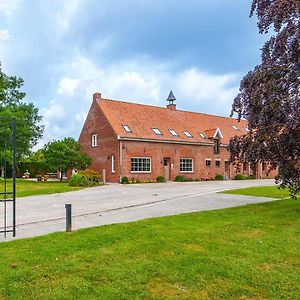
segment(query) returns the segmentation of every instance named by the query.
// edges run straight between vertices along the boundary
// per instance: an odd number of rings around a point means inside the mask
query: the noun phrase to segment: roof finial
[[[167,99],[167,100],[169,103],[169,105],[173,105],[174,103],[175,100],[176,102],[176,99],[172,91],[173,90],[171,90]]]

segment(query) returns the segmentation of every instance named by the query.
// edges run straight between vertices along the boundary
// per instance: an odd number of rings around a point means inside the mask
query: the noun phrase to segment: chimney
[[[100,100],[101,100],[101,93],[96,92],[96,93],[93,94],[93,101]]]
[[[167,105],[167,109],[172,110],[170,111],[175,111],[176,109],[176,104],[173,102],[177,100],[176,99],[172,91],[173,90],[171,90],[167,99],[168,104]]]

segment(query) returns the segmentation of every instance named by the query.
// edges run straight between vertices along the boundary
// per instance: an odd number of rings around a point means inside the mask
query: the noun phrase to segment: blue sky
[[[260,50],[265,39],[258,34],[255,18],[249,18],[251,0],[221,0],[131,0],[125,1],[109,0],[0,0],[0,59],[4,72],[9,75],[20,75],[25,81],[26,101],[32,102],[39,108],[46,126],[44,137],[39,146],[52,139],[58,139],[68,136],[78,137],[86,115],[90,106],[93,92],[101,92],[103,97],[163,106],[171,88],[177,98],[177,108],[229,116],[232,101],[238,91],[239,83],[243,76],[260,61]]]

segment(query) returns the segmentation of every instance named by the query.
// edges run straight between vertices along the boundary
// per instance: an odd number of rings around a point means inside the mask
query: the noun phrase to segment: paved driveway
[[[114,223],[127,222],[146,218],[206,210],[217,209],[243,205],[253,203],[272,201],[272,199],[265,198],[220,194],[216,193],[228,189],[256,186],[274,185],[274,180],[251,180],[249,181],[220,181],[181,183],[146,184],[130,185],[110,184],[105,186],[85,189],[79,191],[60,194],[47,195],[19,198],[17,201],[17,237],[20,238],[40,235],[65,229],[65,203],[71,203],[73,211],[73,229],[77,229],[82,228]],[[3,211],[0,211],[0,229],[3,218]],[[0,235],[0,241],[5,239]],[[11,240],[9,236],[6,240]]]

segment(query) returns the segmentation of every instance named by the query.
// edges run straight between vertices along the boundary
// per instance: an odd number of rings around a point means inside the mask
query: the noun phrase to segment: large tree
[[[61,181],[63,178],[63,173],[67,172],[68,170],[73,168],[80,169],[84,169],[91,164],[91,159],[86,155],[80,151],[80,144],[70,137],[63,140],[53,141],[48,143],[44,146],[43,151],[44,158],[48,167],[56,169],[61,172]]]
[[[24,83],[22,79],[14,76],[8,76],[2,72],[0,63],[0,167],[3,166],[3,161],[6,161],[9,156],[8,151],[11,151],[11,138],[12,134],[11,125],[11,120],[2,118],[15,118],[17,130],[16,133],[16,141],[17,157],[19,160],[22,156],[30,153],[30,149],[37,143],[38,139],[42,137],[43,127],[40,123],[42,117],[39,115],[38,110],[33,104],[24,102],[25,94],[21,89]]]
[[[250,16],[256,15],[258,19],[258,27],[261,34],[271,34],[270,38],[262,48],[261,64],[257,66],[245,76],[241,83],[240,92],[233,102],[232,114],[237,113],[239,119],[244,118],[249,121],[249,134],[233,139],[230,145],[232,161],[271,162],[273,168],[278,167],[279,173],[277,181],[283,187],[289,187],[293,197],[300,191],[300,0],[253,0]]]

